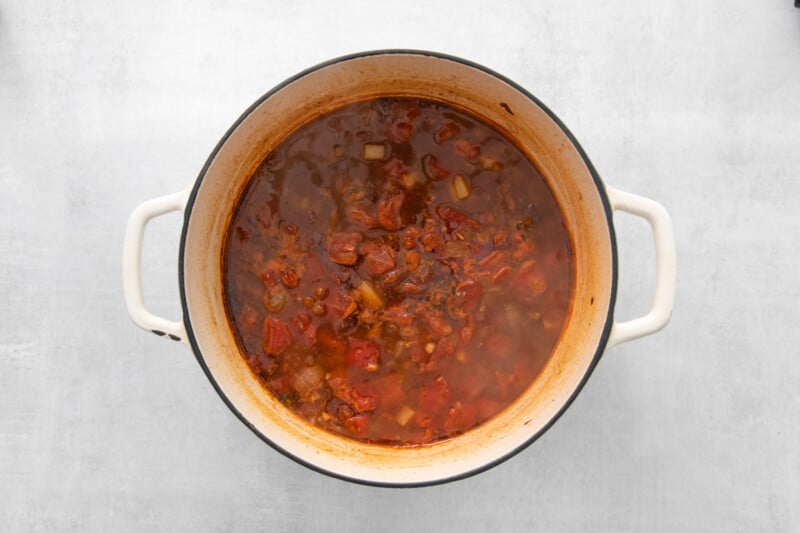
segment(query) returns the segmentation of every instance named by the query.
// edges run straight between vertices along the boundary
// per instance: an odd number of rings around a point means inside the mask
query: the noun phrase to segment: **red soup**
[[[557,204],[541,175],[523,153],[499,132],[466,113],[438,102],[416,99],[383,98],[346,105],[299,128],[268,155],[249,182],[231,222],[224,253],[224,286],[228,313],[246,362],[268,391],[296,415],[325,430],[364,441],[394,445],[417,445],[451,437],[482,423],[511,403],[535,379],[555,347],[570,307],[574,272],[570,240]]]

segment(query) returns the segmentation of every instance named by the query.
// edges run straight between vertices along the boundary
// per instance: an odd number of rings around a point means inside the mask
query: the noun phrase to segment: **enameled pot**
[[[515,454],[542,434],[573,401],[607,347],[660,330],[668,321],[674,301],[675,259],[671,224],[667,212],[656,202],[604,186],[583,150],[560,120],[531,94],[504,77],[468,61],[429,52],[392,50],[362,53],[329,61],[301,73],[268,92],[240,117],[217,145],[191,188],[146,202],[135,209],[129,220],[124,245],[123,273],[127,307],[136,325],[190,346],[216,391],[237,417],[264,441],[291,458],[314,469],[343,479],[378,485],[409,486],[439,483],[478,473]],[[467,111],[504,132],[527,154],[545,177],[562,211],[572,239],[575,262],[574,301],[562,335],[544,371],[511,406],[480,426],[449,440],[416,447],[398,448],[362,443],[322,431],[299,419],[266,392],[242,358],[226,314],[222,281],[222,251],[228,224],[247,181],[264,157],[296,128],[323,113],[352,102],[382,96],[403,96],[438,100]],[[656,247],[656,284],[652,310],[644,316],[627,322],[615,322],[614,311],[617,282],[617,257],[612,213],[618,209],[644,218],[651,224]],[[171,211],[183,211],[184,218],[180,244],[179,275],[183,320],[175,323],[153,315],[144,308],[141,289],[140,255],[144,229],[149,219]]]

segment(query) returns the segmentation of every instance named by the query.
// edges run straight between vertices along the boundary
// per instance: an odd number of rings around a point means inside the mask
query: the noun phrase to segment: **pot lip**
[[[184,219],[180,237],[178,266],[180,298],[184,325],[195,358],[218,395],[237,418],[259,438],[278,452],[299,464],[319,473],[346,481],[369,486],[392,488],[412,488],[438,485],[467,478],[488,470],[506,461],[528,447],[545,433],[563,414],[571,405],[580,393],[599,362],[607,345],[613,324],[618,278],[618,253],[611,206],[604,184],[585,151],[571,132],[557,116],[535,96],[514,81],[478,63],[443,53],[411,49],[377,49],[340,56],[307,68],[279,83],[259,98],[243,112],[222,137],[210,154],[202,168],[191,190],[184,212]],[[210,165],[230,136],[255,109],[275,93],[297,80],[315,71],[343,62],[378,55],[418,55],[455,62],[477,69],[511,86],[535,103],[559,126],[578,152],[589,170],[602,202],[609,230],[612,260],[612,274],[609,307],[600,340],[594,355],[584,375],[567,400],[546,424],[528,440],[505,454],[477,467],[455,475],[429,480],[410,482],[385,482],[359,478],[328,470],[297,456],[290,451],[279,446],[252,424],[237,408],[221,388],[206,363],[199,348],[188,313],[184,275],[185,250],[188,227],[197,194]]]

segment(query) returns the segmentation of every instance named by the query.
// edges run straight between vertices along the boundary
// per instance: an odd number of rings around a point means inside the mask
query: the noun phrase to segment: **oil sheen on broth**
[[[460,110],[438,102],[415,99],[382,98],[347,105],[301,126],[266,157],[247,185],[231,222],[224,252],[224,287],[228,314],[245,360],[267,390],[298,416],[323,429],[358,440],[391,445],[419,445],[455,436],[487,420],[512,402],[537,376],[555,347],[570,307],[574,269],[570,239],[556,202],[539,172],[517,147],[496,130]]]

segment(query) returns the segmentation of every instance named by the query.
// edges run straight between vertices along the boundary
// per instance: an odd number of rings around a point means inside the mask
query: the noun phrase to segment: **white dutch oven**
[[[220,141],[191,188],[143,203],[131,215],[125,236],[123,273],[127,308],[137,326],[188,344],[223,402],[257,435],[284,454],[312,468],[340,478],[377,485],[407,486],[439,483],[480,472],[515,454],[542,434],[573,401],[606,348],[657,331],[668,322],[674,300],[676,258],[669,214],[656,202],[604,186],[581,147],[555,115],[530,94],[512,82],[480,66],[456,58],[418,51],[375,51],[341,58],[309,69],[273,89],[246,111]],[[541,170],[563,212],[572,239],[576,268],[573,306],[558,345],[540,376],[511,406],[486,423],[451,440],[417,447],[397,448],[361,443],[322,431],[301,420],[266,393],[241,356],[225,310],[222,279],[222,251],[228,224],[246,183],[263,158],[293,130],[322,113],[354,101],[390,95],[434,99],[466,110],[507,133]],[[652,226],[656,247],[656,284],[652,310],[644,316],[624,323],[613,319],[617,282],[617,257],[612,212],[622,210],[644,218]],[[176,323],[151,314],[144,306],[141,289],[140,255],[144,229],[150,219],[171,211],[184,211],[179,260],[179,275],[183,320]]]

